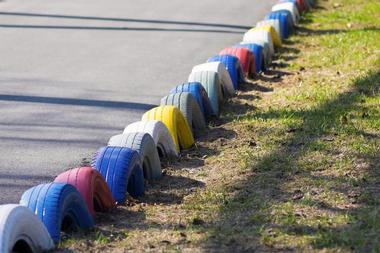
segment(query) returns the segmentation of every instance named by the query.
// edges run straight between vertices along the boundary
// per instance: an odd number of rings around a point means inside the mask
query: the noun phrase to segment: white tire
[[[31,210],[23,206],[14,204],[0,205],[0,253],[21,252],[29,252],[38,253],[52,250],[55,246],[45,226]]]
[[[259,27],[269,25],[273,27],[276,31],[278,35],[279,38],[281,38],[281,33],[282,35],[281,30],[280,23],[278,19],[268,19],[270,20],[265,20],[261,21],[256,24],[256,27]]]
[[[223,87],[220,81],[219,76],[216,72],[212,71],[198,71],[200,72],[195,72],[191,73],[188,79],[188,82],[199,82],[203,86],[207,93],[211,106],[212,110],[211,114],[217,117],[219,116],[219,108],[224,99],[224,92]]]
[[[166,156],[168,158],[178,158],[178,153],[176,147],[167,127],[160,121],[152,120],[147,121],[138,121],[128,125],[124,130],[123,133],[124,134],[139,132],[147,133],[152,136],[157,148],[159,151],[160,155]],[[110,142],[118,139],[113,140],[111,136]]]
[[[192,130],[193,130],[193,134],[199,131],[203,131],[206,127],[205,117],[200,109],[199,105],[191,93],[187,92],[180,92],[178,93],[170,94],[166,96],[161,99],[161,105],[171,105],[177,107],[183,114]]]
[[[294,24],[298,24],[299,18],[300,20],[300,15],[298,10],[296,4],[291,2],[284,2],[286,3],[281,3],[277,4],[272,7],[272,11],[288,10],[291,13]]]
[[[232,96],[235,94],[235,90],[230,76],[224,64],[220,62],[207,62],[209,63],[205,63],[198,65],[194,66],[191,72],[192,73],[204,71],[212,71],[218,73],[219,79],[221,81],[223,88],[226,93],[226,95]],[[191,75],[190,73],[189,78]]]
[[[273,57],[274,53],[275,53],[274,44],[272,38],[272,36],[269,31],[258,29],[256,30],[252,29],[250,30],[244,34],[243,41],[245,43],[255,43],[259,40],[263,41],[268,43],[270,56]]]

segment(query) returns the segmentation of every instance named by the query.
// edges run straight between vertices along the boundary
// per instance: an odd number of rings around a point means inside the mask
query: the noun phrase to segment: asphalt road
[[[50,181],[62,171],[80,164],[83,158],[89,158],[100,147],[106,144],[110,136],[121,132],[126,125],[139,119],[144,112],[158,103],[172,87],[185,81],[191,68],[224,48],[240,41],[244,32],[267,13],[276,0],[196,0],[191,1],[167,0],[141,0],[137,1],[117,0],[9,0],[0,2],[0,203],[17,203],[23,191],[37,184]]]

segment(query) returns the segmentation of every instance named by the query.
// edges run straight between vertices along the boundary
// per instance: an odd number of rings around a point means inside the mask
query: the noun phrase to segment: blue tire
[[[245,48],[252,52],[254,54],[256,71],[258,73],[266,70],[265,65],[264,63],[263,65],[264,60],[263,51],[263,47],[257,44],[253,43],[248,43],[250,44],[238,44],[233,47],[240,48]]]
[[[230,55],[218,55],[210,58],[209,58],[207,62],[221,62],[225,65],[227,70],[229,73],[235,89],[236,91],[238,88],[238,84],[244,80],[244,77],[240,62],[238,58],[234,56]]]
[[[286,39],[288,38],[290,34],[288,21],[286,15],[284,15],[279,12],[272,12],[266,16],[265,19],[266,20],[279,20],[281,33],[280,35],[282,40]]]
[[[75,187],[69,184],[59,183],[48,183],[46,184],[41,184],[25,191],[20,200],[20,204],[31,209],[44,224],[53,240],[57,244],[60,240],[60,232],[73,228],[87,229],[94,226],[94,221],[82,197]]]
[[[265,18],[267,20],[271,19],[275,19],[279,20],[282,34],[281,33],[281,37],[284,39],[287,39],[290,35],[294,28],[294,23],[290,11],[286,10],[283,10],[279,11],[274,11],[269,13]]]
[[[187,92],[191,93],[196,100],[205,118],[205,119],[212,114],[212,110],[209,98],[208,99],[208,94],[207,92],[200,82],[188,82],[177,86],[170,91],[171,94],[183,92]]]
[[[128,193],[133,197],[137,197],[144,194],[144,175],[141,163],[141,159],[139,153],[129,148],[121,147],[108,146],[99,149],[93,160],[92,166],[99,171],[107,183],[115,200],[116,200],[118,204],[125,202],[127,193]]]
[[[297,24],[295,24],[293,19],[292,14],[289,10],[279,10],[278,12],[282,13],[281,14],[286,16],[287,22],[289,29],[289,34],[290,34],[295,31],[294,30],[296,25]]]

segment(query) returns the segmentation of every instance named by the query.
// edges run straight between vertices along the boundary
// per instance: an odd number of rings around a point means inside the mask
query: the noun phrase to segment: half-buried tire
[[[153,120],[148,121],[138,121],[130,124],[124,129],[123,134],[135,133],[136,132],[144,133],[148,133],[153,139],[157,148],[160,158],[163,157],[170,160],[178,157],[178,153],[176,147],[167,127],[161,121]]]
[[[294,25],[298,24],[299,18],[300,20],[300,15],[296,4],[292,2],[285,2],[276,4],[272,7],[272,11],[280,11],[285,10],[290,12],[291,14]]]
[[[95,218],[97,212],[104,212],[108,211],[114,207],[116,203],[108,186],[101,174],[96,170],[92,168],[88,167],[83,167],[79,168],[72,169],[62,173],[55,178],[54,182],[63,183],[67,183],[72,185],[76,188],[83,198],[91,214]]]
[[[121,147],[109,146],[100,148],[93,159],[92,167],[99,171],[105,180],[114,198],[118,204],[124,203],[128,192],[134,198],[144,195],[144,176],[140,156],[136,151],[129,148]]]
[[[254,55],[256,71],[256,73],[258,73],[262,71],[265,71],[265,67],[263,51],[263,47],[260,45],[254,43],[251,43],[247,44],[238,44],[233,47],[241,48],[245,48],[251,51]]]
[[[217,117],[219,116],[219,112],[220,104],[224,99],[224,90],[219,78],[219,76],[216,72],[212,71],[195,71],[197,72],[192,72],[189,76],[188,81],[191,82],[199,82],[203,86],[207,93],[208,98],[211,104],[212,113],[211,114]],[[232,82],[231,85],[232,87]]]
[[[294,32],[295,26],[291,12],[287,10],[279,10],[277,11],[273,11],[268,14],[268,16],[280,17],[285,18],[286,24],[287,30],[288,28],[289,35]],[[267,19],[267,17],[264,18]],[[280,21],[281,23],[281,20]]]
[[[259,38],[255,39],[250,42],[244,42],[244,41],[239,44],[243,45],[250,44],[254,44],[259,45],[262,49],[262,53],[263,57],[262,66],[263,71],[267,70],[272,60],[272,56],[269,49],[269,43]]]
[[[192,73],[203,71],[213,71],[217,73],[218,74],[218,78],[223,88],[224,94],[226,97],[235,95],[235,90],[234,85],[229,72],[228,71],[226,65],[219,61],[212,61],[214,62],[209,62],[201,64],[194,66],[191,72]],[[207,90],[206,86],[205,89]]]
[[[270,19],[268,20],[263,20],[257,23],[256,26],[257,27],[259,27],[269,25],[273,27],[277,33],[277,36],[279,36],[281,40],[285,38],[282,37],[282,34],[280,22],[278,19]]]
[[[278,11],[274,12],[272,12],[268,14],[265,18],[265,20],[278,20],[280,24],[281,36],[282,39],[286,39],[289,37],[291,30],[292,19],[291,18],[290,13],[286,13]]]
[[[153,120],[157,120],[161,121],[165,124],[169,131],[172,137],[178,152],[181,149],[188,149],[194,145],[194,139],[190,127],[187,122],[181,111],[177,108],[173,106],[160,106],[155,108],[154,108],[144,114],[142,118],[143,121]]]
[[[270,32],[262,29],[253,28],[245,33],[243,38],[243,42],[246,43],[256,43],[261,40],[268,44],[269,48],[269,56],[271,60],[275,53],[274,44]]]
[[[20,204],[27,207],[34,212],[46,227],[51,237],[56,244],[60,241],[60,231],[70,231],[80,229],[88,229],[94,226],[94,221],[82,197],[75,187],[69,184],[57,183],[53,183],[41,184],[31,188],[24,193],[21,198]]]
[[[0,252],[5,253],[39,253],[52,250],[55,246],[45,226],[30,209],[20,205],[10,204],[0,206]]]
[[[230,48],[226,48],[220,52],[220,55],[232,55],[238,58],[241,64],[244,74],[246,78],[254,77],[256,74],[256,70],[254,56],[252,52],[245,48],[239,48],[234,47]]]
[[[230,75],[235,90],[237,90],[239,85],[239,82],[243,82],[244,80],[244,76],[241,64],[238,58],[232,55],[219,55],[209,58],[207,62],[219,62],[223,63],[226,67],[227,70]]]
[[[299,13],[302,13],[306,11],[308,7],[307,6],[307,5],[304,0],[280,0],[279,3],[283,3],[288,2],[295,3]]]
[[[150,181],[160,179],[162,175],[161,166],[159,155],[156,145],[151,135],[147,133],[142,133],[136,132],[134,133],[128,133],[114,136],[110,138],[108,145],[111,146],[117,146],[129,148],[133,150],[137,151],[140,156],[141,163],[143,168],[144,178]]]
[[[263,30],[270,33],[273,43],[275,47],[280,48],[282,45],[281,36],[280,38],[280,33],[277,32],[275,28],[270,24],[266,24],[268,25],[261,25],[252,29],[252,31],[259,30]]]
[[[210,100],[209,100],[207,92],[200,82],[188,82],[177,86],[170,91],[171,95],[172,94],[183,92],[187,92],[191,93],[196,100],[198,104],[205,119],[206,120],[208,116],[212,115],[212,110]]]
[[[171,94],[162,98],[161,101],[161,105],[172,105],[180,109],[186,119],[188,123],[192,128],[194,134],[205,129],[206,125],[205,119],[198,104],[191,93],[187,92],[181,92],[179,93]]]

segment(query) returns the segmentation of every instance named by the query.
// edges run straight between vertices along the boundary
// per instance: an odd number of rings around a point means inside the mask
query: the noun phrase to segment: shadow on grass
[[[354,152],[352,159],[367,164],[361,169],[353,168],[343,176],[320,176],[318,162],[310,169],[299,164],[300,160],[309,152],[313,151],[318,142],[334,142],[338,135],[344,135],[346,139],[364,138],[365,142],[369,142],[376,138],[380,141],[377,134],[363,134],[363,131],[356,128],[354,121],[350,121],[349,116],[358,111],[365,99],[378,96],[380,88],[380,71],[355,81],[351,90],[339,95],[334,99],[325,102],[314,108],[306,110],[272,110],[268,112],[258,112],[246,118],[262,121],[285,119],[290,116],[297,119],[303,123],[290,126],[286,133],[286,137],[278,148],[249,165],[251,176],[237,183],[240,190],[235,192],[232,199],[220,209],[219,219],[211,227],[210,236],[204,245],[206,249],[216,252],[273,251],[271,240],[280,234],[288,236],[302,235],[312,237],[311,246],[318,249],[325,248],[342,248],[346,250],[356,250],[367,252],[380,247],[379,239],[380,219],[380,154],[368,152]],[[307,206],[314,207],[350,217],[350,222],[345,222],[342,226],[325,223],[314,226],[306,226],[296,222],[304,215],[291,212],[285,214],[283,218],[275,217],[272,212],[274,207],[301,202]],[[329,182],[329,191],[343,194],[352,200],[351,206],[346,208],[333,207],[323,201],[313,202],[306,199],[302,191],[290,192],[285,191],[286,185],[300,177],[310,182]],[[293,251],[294,249],[284,247],[279,250]],[[349,173],[357,173],[356,177],[350,177]],[[330,170],[328,165],[321,170]],[[359,117],[373,117],[364,114]],[[254,156],[246,158],[253,160]]]
[[[301,36],[321,35],[328,35],[342,33],[362,32],[379,32],[380,30],[380,26],[378,27],[374,27],[369,27],[357,29],[348,29],[350,28],[344,29],[333,29],[315,30],[304,27],[299,27],[297,30],[297,34]]]
[[[162,180],[157,181],[154,185],[149,187],[147,194],[146,194],[138,200],[142,202],[155,205],[156,204],[172,205],[173,204],[181,204],[185,196],[193,192],[194,188],[203,188],[205,184],[202,182],[196,180],[181,176],[165,175]]]

